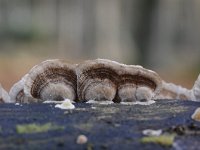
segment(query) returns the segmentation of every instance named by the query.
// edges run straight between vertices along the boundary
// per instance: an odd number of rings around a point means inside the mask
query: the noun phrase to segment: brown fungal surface
[[[75,100],[76,96],[76,76],[75,69],[76,65],[75,64],[67,63],[65,61],[55,59],[57,60],[49,60],[45,61],[38,65],[37,65],[31,69],[26,78],[26,80],[24,86],[24,92],[27,96],[32,97],[39,100],[39,101],[52,100],[57,100],[57,101],[66,99],[67,98],[73,100]]]
[[[76,70],[77,76],[77,89],[78,99],[87,101],[90,100],[96,100],[98,101],[103,100],[107,100],[112,101],[115,97],[117,93],[118,77],[117,70],[121,68],[120,67],[117,63],[112,61],[100,59],[95,59],[97,60],[89,60],[82,63],[78,65]]]
[[[102,59],[92,60],[86,61],[78,65],[77,70],[77,89],[79,100],[107,100],[116,102],[127,101],[135,101],[143,99],[151,100],[156,94],[158,94],[161,87],[161,80],[158,74],[152,71],[145,69],[140,66],[126,65],[118,63],[113,61]]]
[[[159,75],[152,71],[146,69],[140,66],[126,65],[122,65],[121,70],[118,71],[119,75],[118,95],[120,99],[120,101],[135,101],[144,99],[149,100],[153,98],[156,94],[158,94],[161,87],[161,80],[159,76]]]

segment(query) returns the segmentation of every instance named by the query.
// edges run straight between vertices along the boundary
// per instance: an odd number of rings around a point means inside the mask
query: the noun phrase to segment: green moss
[[[175,135],[173,134],[169,134],[171,135],[165,135],[155,136],[143,137],[141,140],[142,143],[155,143],[165,146],[172,146],[172,145],[174,141]]]
[[[63,130],[64,128],[63,126],[53,125],[52,123],[48,123],[41,125],[33,123],[31,124],[29,124],[17,125],[16,128],[17,133],[21,134],[28,133],[26,134],[35,133],[46,132],[50,130]]]
[[[80,124],[74,125],[75,127],[82,130],[90,132],[89,131],[93,128],[93,124],[89,123],[82,123],[84,124]]]
[[[94,145],[92,143],[88,143],[87,146],[87,148],[85,149],[89,150],[93,150],[94,149]]]

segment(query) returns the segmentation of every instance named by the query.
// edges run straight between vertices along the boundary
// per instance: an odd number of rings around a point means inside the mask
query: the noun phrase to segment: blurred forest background
[[[190,88],[196,79],[200,71],[200,0],[0,0],[0,82],[7,90],[26,73],[34,65],[44,60],[52,58],[61,58],[68,59],[75,62],[86,59],[106,58],[128,64],[138,64],[158,72],[162,78],[170,82],[174,82]]]

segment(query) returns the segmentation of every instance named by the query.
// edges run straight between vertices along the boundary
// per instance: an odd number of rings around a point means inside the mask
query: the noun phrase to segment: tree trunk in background
[[[149,63],[149,53],[150,53],[149,49],[148,44],[150,40],[151,29],[152,19],[153,12],[158,1],[156,0],[147,1],[145,0],[141,0],[136,3],[136,4],[138,7],[138,13],[132,15],[135,17],[134,15],[137,15],[137,22],[133,22],[137,25],[135,26],[133,25],[135,28],[133,32],[133,40],[135,40],[137,46],[139,51],[138,52],[138,63],[144,66],[148,67],[152,66]]]
[[[36,45],[43,44],[42,50],[37,51],[51,57],[56,57],[76,60],[81,59],[106,58],[130,64],[139,64],[152,69],[159,67],[165,69],[178,66],[190,67],[181,64],[184,60],[188,64],[192,65],[199,62],[200,52],[200,28],[199,30],[200,22],[200,0],[122,0],[50,0],[18,0],[12,1],[4,0],[0,0],[0,31],[1,43],[7,39],[9,47],[14,40],[19,40],[21,36],[25,35],[34,36],[36,33],[39,37]],[[16,49],[17,41],[12,49]],[[26,44],[26,38],[23,42]],[[48,44],[51,46],[45,48]],[[192,59],[188,59],[189,55]],[[30,54],[32,52],[30,47]]]
[[[192,0],[192,1],[188,0],[184,0],[164,1],[160,0],[156,7],[152,20],[153,22],[151,29],[151,35],[149,45],[149,63],[156,68],[172,68],[176,68],[181,66],[186,68],[187,67],[195,62],[199,61],[200,53],[199,54],[200,40],[199,42],[200,36],[199,24],[200,22],[199,17],[199,13],[200,5],[199,1]],[[185,63],[183,66],[183,61]],[[190,56],[190,58],[187,57]]]
[[[0,18],[1,18],[0,22],[0,26],[1,28],[5,28],[8,27],[8,14],[7,10],[8,12],[7,5],[7,1],[5,0],[1,0],[0,3]]]
[[[8,23],[8,15],[7,8],[7,4],[6,0],[1,0],[0,3],[0,45],[4,43],[4,38],[8,38],[4,36],[6,36],[4,32],[6,29],[7,31]],[[3,51],[5,51],[4,49]]]

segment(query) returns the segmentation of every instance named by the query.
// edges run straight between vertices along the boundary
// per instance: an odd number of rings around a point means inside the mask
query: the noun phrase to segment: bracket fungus
[[[166,83],[156,72],[149,70],[137,65],[129,65],[121,64],[117,62],[109,60],[103,59],[88,60],[78,64],[70,63],[63,60],[55,59],[45,61],[33,67],[20,81],[13,85],[9,93],[11,98],[17,102],[42,102],[48,100],[60,101],[65,99],[69,99],[72,101],[83,102],[91,100],[100,101],[107,101],[119,103],[120,102],[134,102],[142,100],[171,99],[180,99],[197,101],[200,100],[200,75],[191,90],[187,89],[172,83]]]
[[[10,103],[11,101],[9,94],[5,91],[1,85],[0,83],[0,103]]]
[[[200,78],[198,78],[195,83],[192,89],[187,89],[181,86],[173,84],[174,83],[167,83],[164,81],[162,81],[162,86],[159,94],[155,96],[155,99],[178,99],[185,100],[200,101]]]
[[[125,65],[123,64],[118,72],[119,76],[118,91],[118,97],[120,98],[120,102],[121,101],[129,102],[134,101],[146,99],[144,100],[150,100],[154,98],[154,96],[158,94],[160,90],[161,86],[161,79],[158,74],[150,70],[148,70],[142,67],[143,66],[133,65]]]
[[[120,66],[114,62],[107,60],[97,59],[95,60],[89,60],[79,64],[76,70],[77,76],[77,92],[79,100],[86,100],[84,101],[94,100],[98,101],[103,100],[107,100],[112,101],[115,97],[117,92],[118,80],[118,76],[117,72],[120,68]]]
[[[37,99],[34,99],[34,98],[27,95],[25,95],[24,90],[24,86],[26,78],[28,75],[27,73],[24,77],[12,86],[9,92],[10,98],[13,102],[20,103],[26,103],[33,102],[37,102]]]
[[[24,85],[24,94],[28,96],[42,101],[47,100],[58,100],[58,101],[66,99],[75,100],[76,98],[76,76],[75,69],[76,65],[74,64],[64,62],[66,61],[55,59],[57,60],[49,60],[42,62],[42,63],[35,66],[30,70],[26,78]]]

